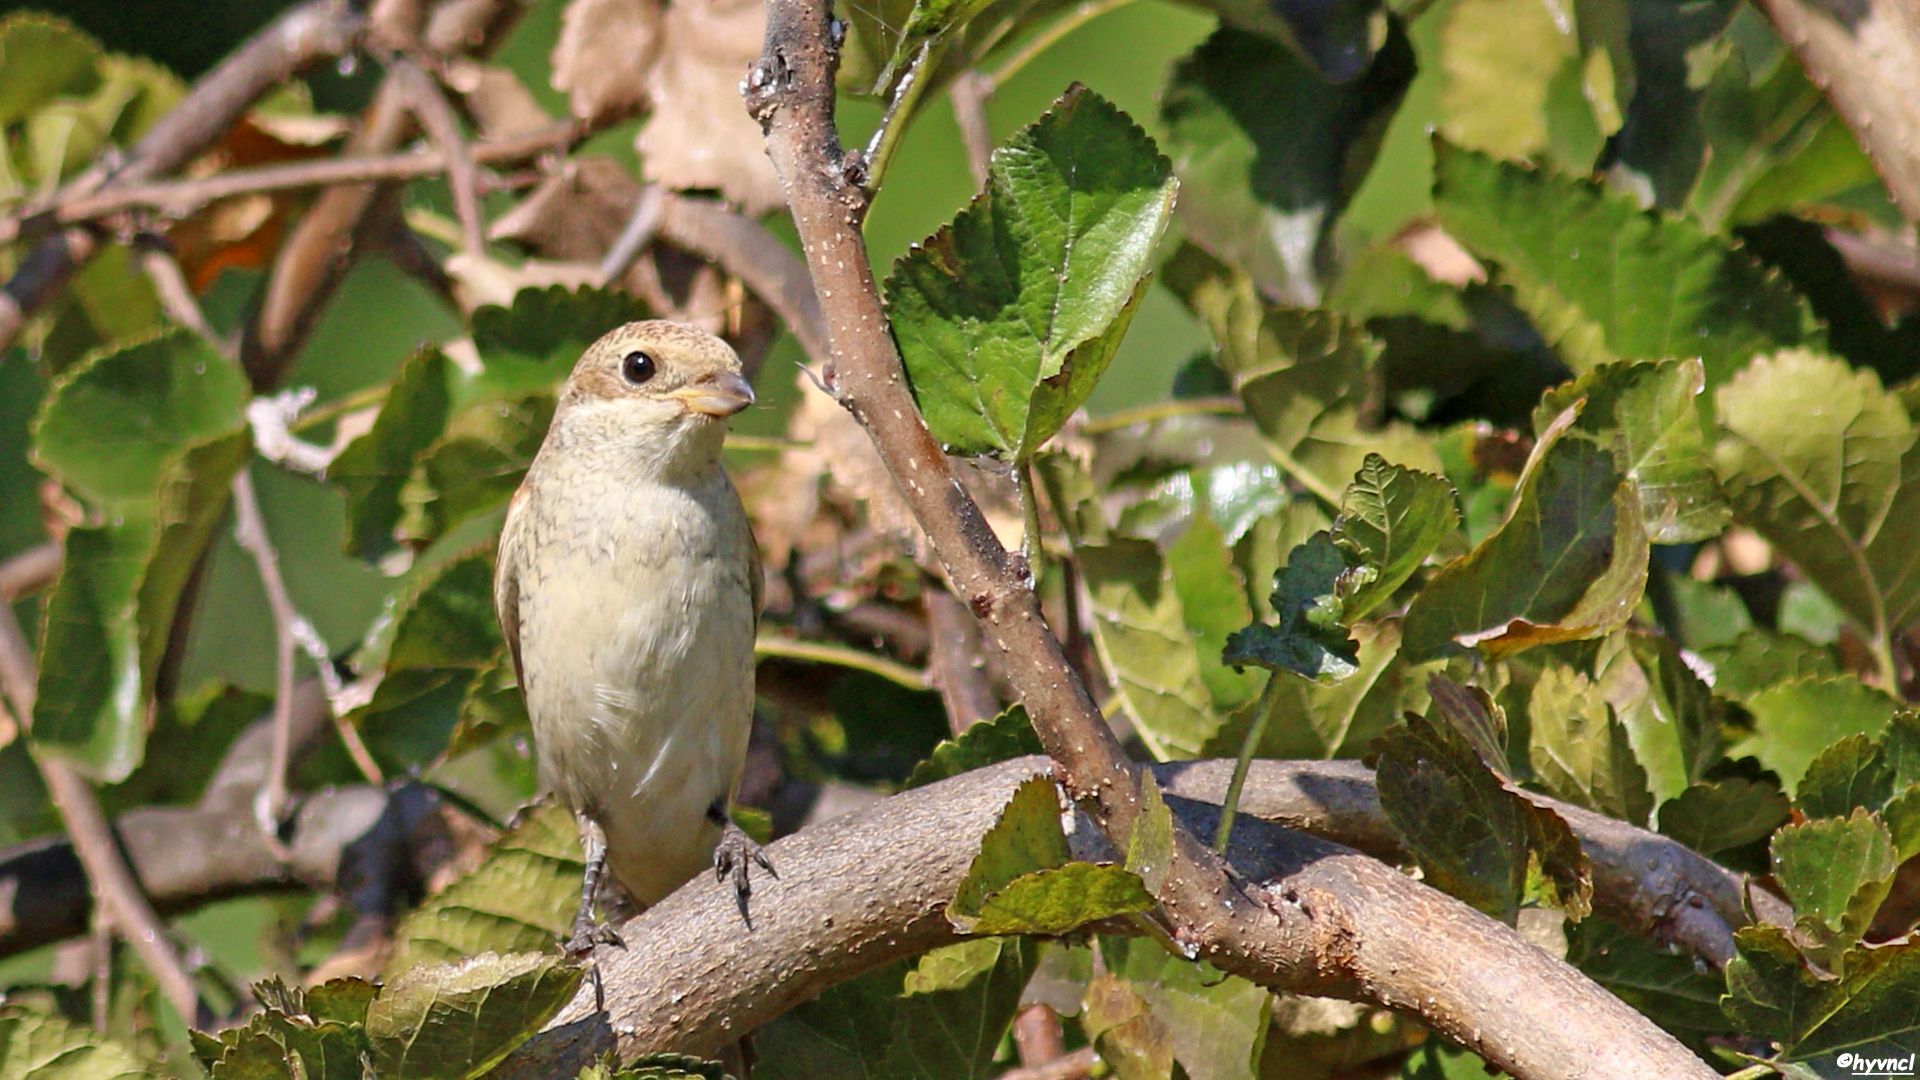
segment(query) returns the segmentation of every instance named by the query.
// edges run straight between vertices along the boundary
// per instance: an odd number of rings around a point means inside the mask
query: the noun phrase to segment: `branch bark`
[[[821,300],[834,359],[827,386],[867,429],[903,496],[944,564],[953,589],[979,617],[1070,796],[1119,850],[1126,850],[1140,813],[1145,772],[1129,759],[1100,715],[1043,617],[1025,561],[1003,549],[925,426],[909,391],[858,227],[868,206],[859,163],[847,160],[834,124],[836,54],[826,0],[770,0],[764,52],[743,87],[749,109],[762,124]],[[1499,934],[1469,919],[1454,919],[1449,931],[1405,940],[1404,924],[1376,921],[1374,908],[1407,900],[1413,883],[1373,860],[1287,844],[1300,859],[1282,864],[1278,886],[1244,885],[1229,877],[1225,863],[1184,828],[1176,826],[1166,874],[1154,891],[1177,941],[1221,967],[1268,985],[1316,993],[1355,996],[1407,1011],[1519,1077],[1591,1075],[1598,1055],[1618,1075],[1712,1076],[1714,1072],[1637,1013],[1567,970],[1566,977],[1537,972],[1537,950],[1508,948]],[[1470,1001],[1442,1004],[1435,985],[1461,986],[1467,965],[1493,979],[1528,971],[1526,983],[1483,990]],[[1574,1036],[1566,1017],[1604,1015],[1606,1037]],[[1513,1031],[1512,1018],[1547,1000],[1555,1006],[1536,1026]],[[1415,971],[1438,982],[1416,990],[1403,980]],[[1448,958],[1421,955],[1442,940]],[[1485,1008],[1495,1001],[1514,1012],[1496,1015]]]
[[[895,797],[781,840],[769,849],[783,875],[756,889],[750,928],[744,928],[730,889],[703,876],[620,929],[628,947],[596,954],[607,1009],[598,1010],[591,986],[503,1067],[502,1077],[568,1075],[608,1050],[625,1057],[664,1050],[708,1054],[835,984],[887,962],[958,940],[942,913],[971,864],[979,841],[1020,782],[1052,768],[1048,759],[1029,756]],[[1286,949],[1286,961],[1255,980],[1273,988],[1375,1001],[1438,1018],[1485,1058],[1515,1061],[1513,1075],[1712,1077],[1714,1073],[1624,1003],[1521,938],[1515,931],[1357,851],[1244,815],[1228,851],[1235,870],[1271,898],[1260,911]],[[1217,805],[1174,797],[1168,802],[1183,827],[1207,831],[1219,813]],[[1076,857],[1111,858],[1112,851],[1083,817],[1074,837]],[[1177,784],[1179,765],[1155,770]]]
[[[1920,10],[1908,0],[1755,0],[1793,50],[1814,83],[1822,88],[1874,163],[1899,208],[1910,222],[1920,222]]]

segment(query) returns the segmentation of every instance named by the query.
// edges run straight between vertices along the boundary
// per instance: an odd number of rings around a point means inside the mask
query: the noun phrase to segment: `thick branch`
[[[1907,0],[1757,0],[1757,4],[1792,48],[1814,83],[1824,89],[1834,106],[1872,160],[1907,220],[1920,223],[1920,10]]]
[[[608,1011],[597,1013],[591,987],[507,1064],[504,1077],[568,1075],[603,1051],[710,1053],[823,990],[883,963],[957,940],[943,913],[977,851],[978,841],[1021,780],[1048,771],[1049,761],[1035,756],[981,770],[895,798],[781,840],[769,851],[783,875],[755,889],[751,930],[743,928],[730,890],[703,876],[621,929],[627,948],[596,954]],[[1365,855],[1267,822],[1242,817],[1230,853],[1235,868],[1272,900],[1260,906],[1282,960],[1258,981],[1273,988],[1377,1001],[1438,1020],[1484,1057],[1518,1062],[1514,1075],[1710,1077],[1714,1074],[1635,1011],[1503,925]],[[1169,802],[1186,828],[1208,830],[1219,808],[1178,798]],[[1112,853],[1082,818],[1075,853],[1098,858]]]

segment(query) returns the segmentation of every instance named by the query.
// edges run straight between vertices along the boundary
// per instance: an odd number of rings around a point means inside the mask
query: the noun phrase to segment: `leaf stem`
[[[933,41],[929,40],[921,45],[893,93],[879,125],[873,133],[864,154],[866,173],[863,185],[868,193],[876,192],[904,133],[937,65],[938,51]]]
[[[821,642],[803,641],[762,634],[755,640],[755,657],[770,657],[836,665],[866,672],[911,690],[925,690],[929,686],[924,673],[907,665],[879,656],[844,646]]]
[[[1022,45],[1016,52],[986,76],[994,86],[1001,86],[1038,56],[1080,27],[1103,15],[1133,2],[1133,0],[1084,0],[1080,4],[1040,31]]]
[[[1224,854],[1228,844],[1239,799],[1249,771],[1254,753],[1262,739],[1283,674],[1278,670],[1270,672],[1270,676],[1255,707],[1255,714],[1243,743],[1223,802],[1213,845],[1215,851]]]
[[[1335,516],[1339,513],[1342,502],[1341,494],[1327,485],[1325,481],[1308,469],[1283,448],[1270,440],[1266,440],[1266,445],[1271,457],[1288,475],[1324,504],[1324,509]]]
[[[1190,416],[1242,415],[1246,410],[1238,397],[1226,396],[1170,400],[1124,410],[1090,420],[1080,429],[1084,434],[1093,435],[1103,434],[1136,425]]]

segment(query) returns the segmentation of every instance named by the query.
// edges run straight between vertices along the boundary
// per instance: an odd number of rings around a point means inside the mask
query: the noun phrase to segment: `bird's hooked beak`
[[[729,371],[720,371],[702,377],[698,380],[664,395],[678,400],[689,412],[716,418],[726,418],[753,404],[756,398],[750,384],[739,374]]]

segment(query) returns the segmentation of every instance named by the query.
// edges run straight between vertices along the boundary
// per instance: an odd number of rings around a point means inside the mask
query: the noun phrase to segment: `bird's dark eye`
[[[656,371],[655,360],[648,354],[641,351],[627,353],[622,362],[622,374],[629,383],[636,385],[644,384],[652,378]]]

